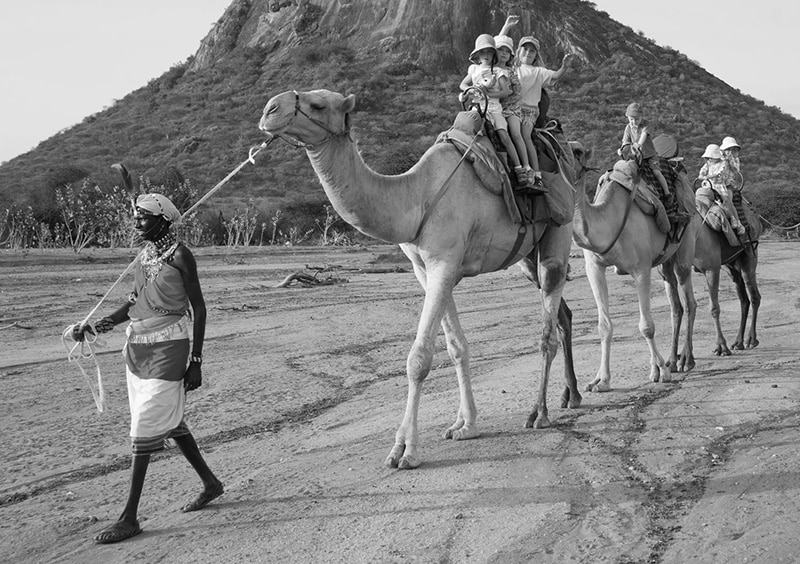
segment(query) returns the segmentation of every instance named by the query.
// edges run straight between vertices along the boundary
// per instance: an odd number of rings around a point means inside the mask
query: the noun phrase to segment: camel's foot
[[[717,356],[731,356],[731,351],[728,347],[726,343],[718,343],[713,352]]]
[[[673,381],[672,380],[671,372],[669,367],[665,364],[660,366],[654,366],[651,368],[650,379],[653,383],[661,382],[665,383]]]
[[[580,407],[582,401],[582,397],[580,393],[576,389],[574,393],[570,391],[569,387],[566,387],[562,395],[561,400],[561,408],[567,408],[574,409]]]
[[[527,419],[525,426],[526,428],[541,429],[550,427],[550,423],[546,409],[540,411],[536,406]]]
[[[751,349],[756,347],[760,344],[757,338],[753,336],[754,337],[749,337],[745,344],[745,345],[747,349]]]
[[[679,360],[679,364],[680,372],[688,372],[692,370],[696,367],[696,363],[693,354],[687,355],[681,355]]]
[[[421,461],[416,457],[408,455],[401,458],[398,464],[397,468],[402,470],[405,469],[413,469],[417,468],[421,465]]]
[[[666,364],[671,373],[690,372],[696,365],[693,355],[679,355],[676,359],[672,359]]]
[[[586,386],[585,391],[590,392],[607,392],[611,390],[610,381],[606,381],[599,378],[596,378]]]
[[[736,350],[745,350],[745,348],[744,344],[741,340],[737,340],[731,345],[731,349]]]
[[[461,425],[457,424],[447,429],[443,436],[444,439],[465,440],[480,437],[480,432],[476,426],[469,426],[461,422]]]
[[[400,444],[396,444],[392,449],[384,464],[392,468],[405,469],[413,469],[419,467],[421,464],[421,460],[410,454],[405,454],[405,445]]]

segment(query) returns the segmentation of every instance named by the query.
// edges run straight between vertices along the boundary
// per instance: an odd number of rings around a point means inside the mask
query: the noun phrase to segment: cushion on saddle
[[[663,233],[669,233],[671,226],[666,210],[661,200],[651,187],[641,181],[634,161],[621,160],[616,163],[611,171],[601,176],[598,182],[598,194],[608,181],[613,181],[632,192],[636,185],[636,196],[634,201],[644,214],[653,215],[658,229]]]
[[[667,209],[668,214],[674,214],[677,207],[677,202],[672,198],[668,198],[666,194],[664,193],[660,183],[656,178],[648,163],[643,163],[638,169],[641,177],[654,191]],[[666,180],[671,192],[675,195],[677,187],[677,174],[670,165],[667,159],[657,157],[662,174]]]
[[[575,204],[574,172],[573,154],[560,125],[556,120],[552,120],[553,126],[540,130],[536,130],[536,143],[543,183],[549,189],[544,198],[550,213],[550,222],[556,225],[565,225],[572,222]]]
[[[441,133],[436,139],[436,143],[449,142],[463,155],[470,149],[464,160],[469,161],[482,184],[493,194],[502,195],[511,219],[515,223],[522,223],[522,216],[514,198],[509,178],[502,163],[496,153],[490,141],[482,135],[475,138],[475,133],[469,133],[455,127]],[[455,120],[462,125],[472,123],[471,118],[464,116]],[[477,112],[460,112],[459,116],[470,113],[477,115]]]

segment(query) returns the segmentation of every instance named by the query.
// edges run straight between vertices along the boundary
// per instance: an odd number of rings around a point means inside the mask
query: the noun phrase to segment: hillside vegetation
[[[324,88],[357,95],[357,106],[351,122],[366,162],[381,173],[399,173],[410,167],[441,131],[447,129],[459,107],[456,96],[476,34],[499,31],[507,13],[521,13],[522,25],[513,34],[515,40],[531,32],[542,40],[545,63],[555,69],[567,49],[579,56],[570,74],[552,90],[551,116],[560,118],[567,134],[593,150],[595,165],[610,168],[625,124],[624,109],[630,101],[640,101],[655,132],[677,136],[690,176],[697,173],[705,146],[732,134],[743,146],[742,160],[748,198],[769,222],[786,225],[800,222],[800,208],[794,191],[800,177],[800,121],[732,88],[674,49],[661,47],[582,0],[490,1],[458,0],[411,3],[404,14],[393,13],[399,3],[367,0],[264,3],[235,0],[193,57],[115,103],[0,167],[0,209],[30,205],[38,221],[58,221],[57,190],[86,183],[106,191],[121,183],[111,164],[122,161],[136,177],[171,189],[188,181],[196,192],[204,193],[247,157],[248,149],[264,140],[256,126],[268,98],[285,90]],[[222,221],[249,207],[263,226],[280,210],[285,222],[293,218],[313,230],[314,218],[325,218],[325,197],[303,151],[275,142],[205,205],[202,215],[207,222]]]

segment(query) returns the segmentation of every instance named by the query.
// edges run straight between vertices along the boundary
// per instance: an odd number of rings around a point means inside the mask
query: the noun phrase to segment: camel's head
[[[333,137],[349,135],[349,114],[354,108],[356,98],[352,95],[346,96],[326,90],[316,90],[307,92],[288,91],[275,96],[267,103],[259,124],[261,130],[273,136],[287,136],[298,140],[301,144],[313,146],[321,144]]]

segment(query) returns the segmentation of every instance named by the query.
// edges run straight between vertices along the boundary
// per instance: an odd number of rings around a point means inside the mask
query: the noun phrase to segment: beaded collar
[[[161,270],[163,264],[171,262],[173,255],[179,244],[174,234],[169,232],[155,242],[147,242],[143,250],[140,262],[142,266],[147,283],[155,280]]]

